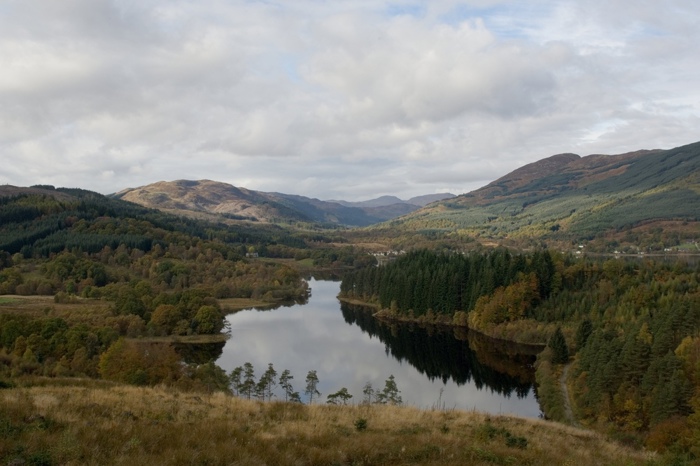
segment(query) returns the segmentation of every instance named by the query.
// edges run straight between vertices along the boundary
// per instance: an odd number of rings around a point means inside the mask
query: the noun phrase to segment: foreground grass
[[[0,464],[132,465],[141,464],[179,465],[333,465],[468,464],[473,465],[656,464],[651,456],[611,443],[594,433],[543,421],[491,416],[479,413],[452,411],[425,411],[407,407],[302,405],[278,402],[264,403],[236,398],[220,393],[209,395],[180,392],[165,388],[141,388],[81,380],[77,386],[74,381],[50,380],[47,385],[0,389]]]

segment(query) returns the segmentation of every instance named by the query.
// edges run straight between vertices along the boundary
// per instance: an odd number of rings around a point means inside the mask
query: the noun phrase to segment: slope
[[[559,154],[522,167],[476,191],[436,203],[382,226],[407,230],[453,231],[493,239],[545,239],[567,241],[590,240],[608,235],[612,248],[616,246],[621,236],[631,231],[639,244],[639,234],[646,238],[642,241],[646,246],[655,232],[657,236],[654,247],[666,247],[696,239],[700,217],[700,142],[668,150],[640,151],[617,155],[593,155],[582,157],[575,154]]]
[[[218,219],[222,216],[235,220],[245,220],[268,223],[287,223],[306,222],[339,224],[355,226],[366,226],[386,219],[369,215],[361,209],[299,196],[279,193],[268,193],[238,188],[229,184],[208,180],[193,181],[187,180],[180,180],[169,182],[163,181],[140,187],[121,191],[112,196],[145,206],[181,215],[207,218],[211,220]]]

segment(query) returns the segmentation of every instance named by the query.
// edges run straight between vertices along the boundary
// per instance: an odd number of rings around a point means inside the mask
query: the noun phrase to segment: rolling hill
[[[448,194],[419,196],[408,201],[389,196],[357,203],[341,201],[324,201],[297,195],[261,192],[236,187],[226,183],[207,180],[194,181],[180,180],[169,182],[162,181],[141,187],[126,189],[113,196],[144,206],[182,215],[213,219],[222,215],[234,220],[244,220],[274,223],[307,222],[356,226],[366,226],[384,221],[413,211],[433,200],[453,196]]]
[[[456,231],[470,235],[498,240],[531,238],[567,241],[604,239],[612,249],[625,242],[639,250],[665,248],[700,239],[700,142],[668,150],[645,150],[616,155],[591,155],[583,157],[575,154],[558,154],[524,166],[475,191],[435,203],[399,219],[395,219],[377,227],[402,230]]]

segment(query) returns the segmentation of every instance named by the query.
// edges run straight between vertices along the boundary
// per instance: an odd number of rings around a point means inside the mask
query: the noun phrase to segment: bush
[[[368,424],[367,419],[363,418],[358,418],[354,423],[355,427],[358,432],[361,432],[367,429]]]

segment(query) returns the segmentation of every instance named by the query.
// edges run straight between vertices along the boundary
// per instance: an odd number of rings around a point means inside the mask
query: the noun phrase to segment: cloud
[[[256,189],[353,200],[387,193],[405,197],[443,190],[446,185],[464,193],[527,163],[559,152],[616,153],[643,148],[668,148],[694,141],[700,111],[699,66],[693,44],[698,43],[697,8],[691,1],[639,2],[632,8],[619,2],[469,1],[438,0],[434,2],[347,0],[335,2],[229,2],[221,0],[120,2],[107,0],[68,0],[61,2],[14,0],[0,5],[0,155],[0,182],[18,185],[45,183],[111,192],[164,179],[208,178]]]

